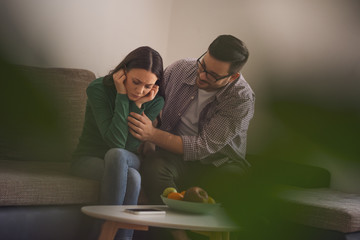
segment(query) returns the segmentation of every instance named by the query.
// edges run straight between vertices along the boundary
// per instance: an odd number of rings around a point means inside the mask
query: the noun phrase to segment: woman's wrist
[[[142,103],[135,102],[135,104],[140,110],[142,106]]]

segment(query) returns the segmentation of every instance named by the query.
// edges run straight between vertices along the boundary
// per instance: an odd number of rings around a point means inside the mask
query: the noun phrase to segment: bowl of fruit
[[[221,204],[217,203],[205,190],[199,187],[191,187],[185,191],[179,192],[173,187],[167,187],[160,196],[162,200],[169,208],[174,210],[197,214],[207,214],[212,212],[219,208]]]

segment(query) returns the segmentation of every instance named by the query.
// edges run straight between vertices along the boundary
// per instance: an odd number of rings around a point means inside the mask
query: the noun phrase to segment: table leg
[[[117,231],[116,222],[106,221],[102,226],[100,235],[98,239],[99,240],[113,240]]]
[[[222,240],[230,240],[230,232],[222,232]]]
[[[148,230],[148,226],[146,226],[131,224],[117,222],[111,221],[105,221],[102,226],[100,235],[98,239],[99,240],[113,240],[115,236],[117,231],[119,228],[126,229],[130,229],[147,231]]]

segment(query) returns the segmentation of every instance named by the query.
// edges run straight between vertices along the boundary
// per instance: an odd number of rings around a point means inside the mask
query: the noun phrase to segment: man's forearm
[[[181,137],[159,129],[154,127],[152,122],[144,113],[141,115],[135,112],[131,112],[128,118],[128,124],[130,133],[136,138],[142,141],[149,141],[166,150],[172,152],[176,154],[183,154],[183,142]]]
[[[154,133],[150,140],[152,142],[158,146],[168,151],[172,152],[176,154],[183,154],[183,142],[181,137],[170,133],[159,129],[155,129]]]

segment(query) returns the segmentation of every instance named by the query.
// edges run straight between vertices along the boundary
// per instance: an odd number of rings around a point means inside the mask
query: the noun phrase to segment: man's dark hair
[[[208,50],[210,55],[218,60],[227,62],[231,62],[229,73],[232,74],[240,71],[247,61],[249,56],[249,52],[247,48],[243,42],[237,38],[231,35],[220,35],[211,43]]]

